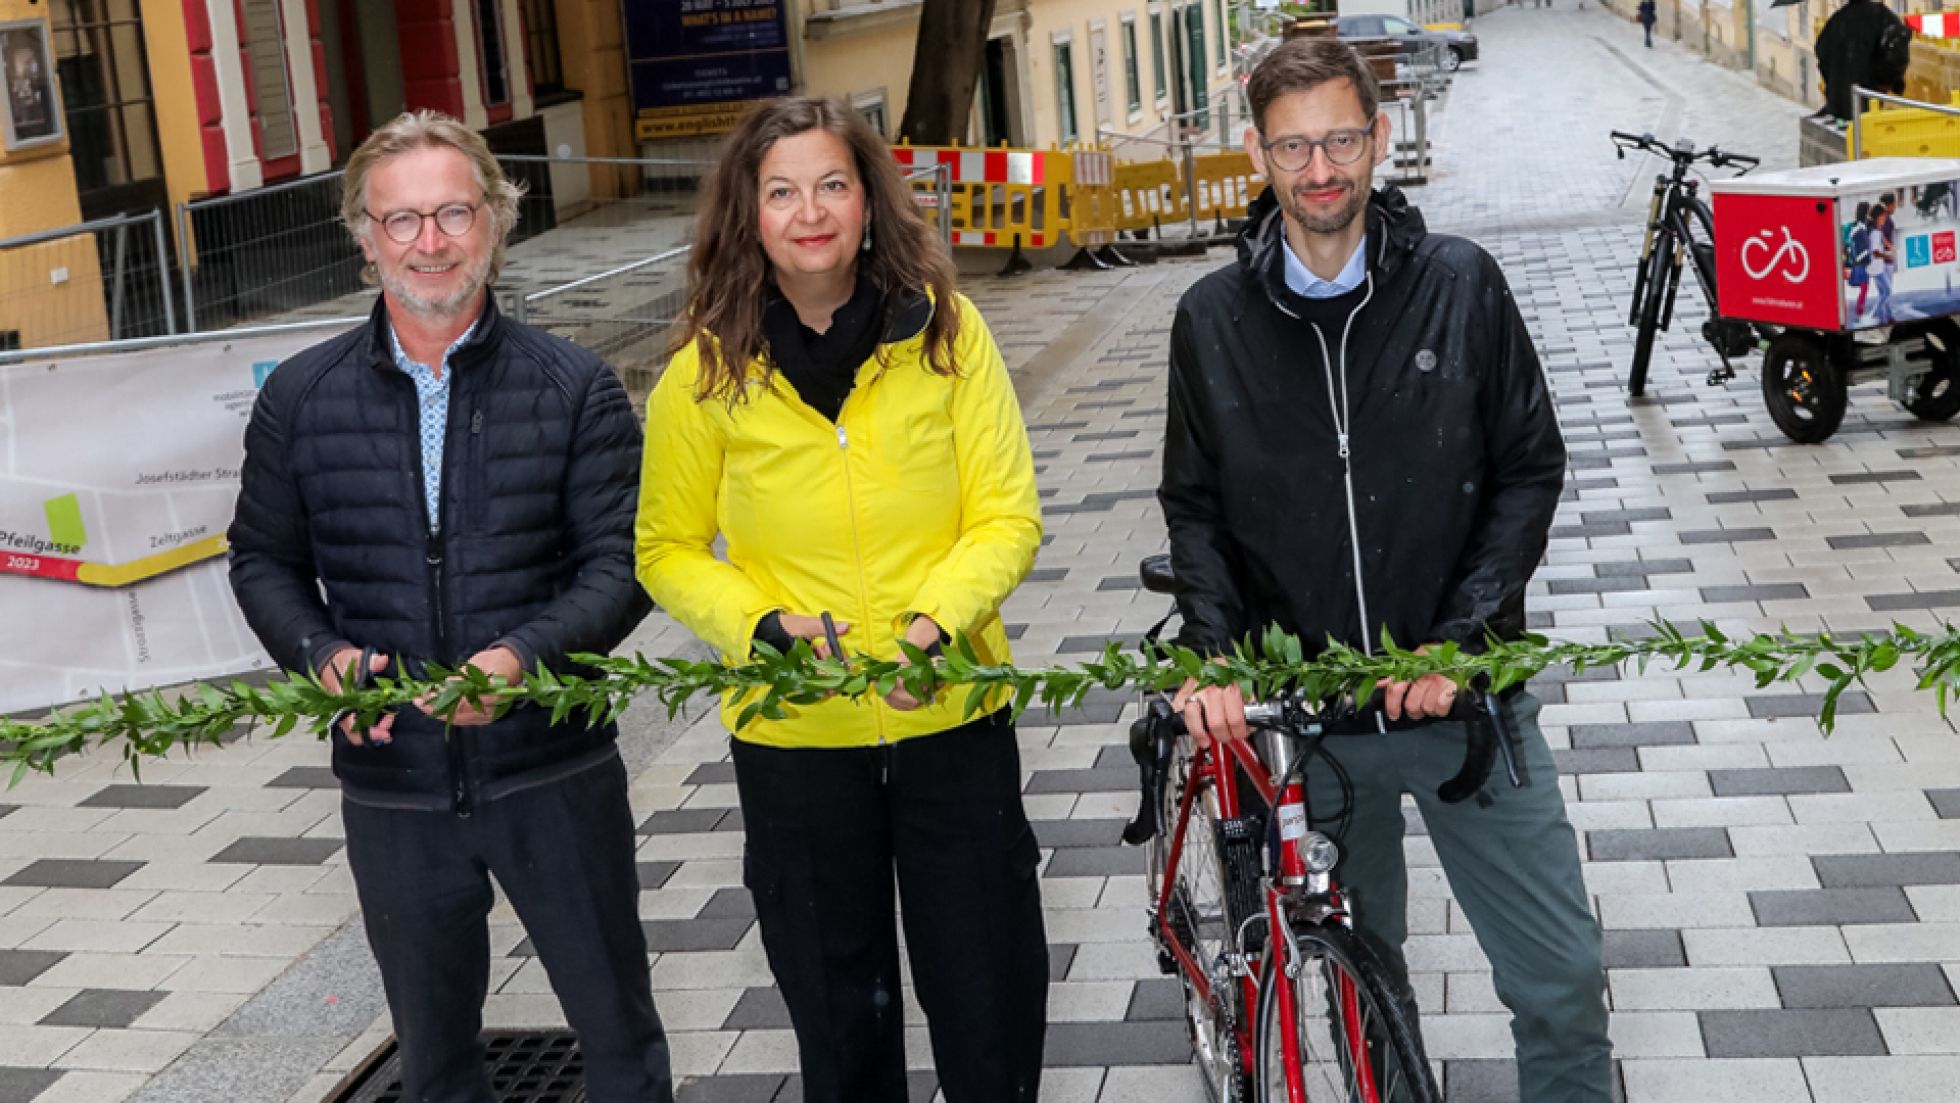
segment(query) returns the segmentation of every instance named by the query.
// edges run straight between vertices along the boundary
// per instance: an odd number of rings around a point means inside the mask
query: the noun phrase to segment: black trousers
[[[1037,877],[1038,848],[1021,803],[1019,758],[1012,724],[1005,711],[946,732],[880,747],[836,750],[779,749],[733,741],[732,754],[747,834],[744,878],[756,901],[764,947],[798,1037],[805,1103],[906,1103],[903,1015],[894,904],[894,875],[916,990],[927,1020],[938,1079],[949,1103],[1033,1103],[1037,1098],[1045,1030],[1048,960]]]
[[[405,1098],[413,1103],[495,1103],[479,1038],[489,973],[488,914],[493,905],[492,874],[510,900],[529,935],[583,1053],[592,1103],[673,1103],[667,1040],[653,1004],[644,932],[639,922],[634,828],[623,765],[616,756],[598,767],[481,805],[467,818],[444,812],[389,810],[343,800],[348,855],[372,949],[379,964],[400,1048]]]

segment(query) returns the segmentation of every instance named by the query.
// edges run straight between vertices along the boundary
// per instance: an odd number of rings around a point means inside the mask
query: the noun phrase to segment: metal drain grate
[[[495,1096],[502,1103],[586,1103],[587,1097],[583,1060],[574,1035],[566,1031],[485,1031],[486,1064]],[[392,1038],[328,1103],[404,1103],[399,1052]]]

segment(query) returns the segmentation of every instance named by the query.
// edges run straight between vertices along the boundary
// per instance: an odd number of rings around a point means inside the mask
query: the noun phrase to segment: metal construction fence
[[[0,240],[0,350],[171,333],[178,325],[170,290],[169,252],[161,212],[154,211],[94,220],[67,227]]]

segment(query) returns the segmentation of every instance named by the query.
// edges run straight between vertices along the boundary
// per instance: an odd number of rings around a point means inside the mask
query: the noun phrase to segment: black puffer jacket
[[[1199,280],[1178,304],[1171,336],[1169,415],[1160,498],[1167,518],[1185,643],[1215,653],[1272,623],[1301,636],[1311,653],[1329,637],[1368,648],[1387,630],[1402,647],[1447,640],[1477,646],[1490,631],[1507,638],[1523,630],[1523,591],[1544,550],[1564,477],[1565,450],[1547,387],[1528,333],[1495,260],[1469,240],[1427,233],[1419,213],[1393,188],[1375,193],[1368,206],[1367,281],[1351,307],[1322,324],[1303,319],[1324,313],[1284,285],[1282,218],[1270,190],[1251,205],[1237,263]],[[1345,460],[1336,419],[1344,405],[1349,412]]]
[[[646,615],[651,605],[634,576],[632,538],[641,452],[640,430],[621,382],[601,360],[575,345],[502,318],[491,301],[470,340],[455,351],[437,533],[431,533],[424,504],[416,388],[394,365],[384,308],[378,303],[370,324],[300,353],[273,371],[256,403],[247,432],[241,492],[231,533],[231,584],[246,618],[275,660],[288,670],[316,670],[338,647],[370,645],[395,658],[389,670],[417,672],[428,661],[453,668],[495,642],[513,647],[528,668],[566,669],[567,652],[610,650]],[[616,728],[573,720],[553,726],[543,710],[521,706],[491,725],[452,731],[412,707],[400,711],[391,746],[353,745],[334,732],[333,766],[350,798],[389,806],[467,810],[474,804],[596,764],[612,754]]]
[[[1825,85],[1826,109],[1839,119],[1850,119],[1856,109],[1851,90],[1854,85],[1888,93],[1902,93],[1903,72],[1886,72],[1880,42],[1889,27],[1909,40],[1910,33],[1899,16],[1878,0],[1848,0],[1820,29],[1814,48],[1819,74]]]

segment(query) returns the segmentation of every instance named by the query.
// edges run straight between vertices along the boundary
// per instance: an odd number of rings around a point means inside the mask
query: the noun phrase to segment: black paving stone
[[[9,1103],[30,1103],[40,1097],[64,1075],[64,1071],[50,1069],[0,1066],[0,1100],[5,1100]]]
[[[1691,573],[1695,569],[1691,560],[1677,558],[1669,559],[1639,560],[1594,564],[1593,568],[1597,576],[1602,578],[1632,576],[1644,577],[1659,574]]]
[[[1655,475],[1705,474],[1736,471],[1736,465],[1731,461],[1692,461],[1676,463],[1656,464],[1652,468]]]
[[[1079,947],[1074,944],[1059,944],[1051,943],[1048,948],[1049,962],[1049,977],[1051,984],[1064,981]]]
[[[1595,750],[1554,750],[1554,758],[1559,774],[1614,773],[1638,772],[1640,768],[1636,748],[1607,748]]]
[[[1960,851],[1929,851],[1886,854],[1825,855],[1813,856],[1811,860],[1823,888],[1840,888],[1946,884],[1960,884]]]
[[[694,1079],[678,1089],[676,1095],[677,1103],[775,1103],[787,1078],[781,1075],[759,1074],[741,1074]]]
[[[1952,988],[1940,966],[1928,963],[1895,964],[1792,966],[1772,966],[1772,975],[1785,1008],[1839,1008],[1953,1006],[1956,1002]]]
[[[146,863],[135,861],[88,859],[42,859],[33,862],[7,877],[0,884],[29,887],[106,889],[112,887],[141,868]]]
[[[1617,929],[1604,931],[1603,955],[1606,968],[1642,968],[1685,967],[1687,962],[1681,934],[1678,930],[1652,929]]]
[[[1620,576],[1585,578],[1567,578],[1551,579],[1547,581],[1548,592],[1554,596],[1638,592],[1649,591],[1652,587],[1646,575],[1624,575]],[[1606,535],[1625,535],[1589,532],[1572,534],[1585,536]]]
[[[1910,470],[1894,470],[1890,471],[1834,474],[1829,477],[1831,482],[1836,485],[1848,485],[1879,484],[1903,481],[1919,481],[1922,477],[1918,471]]]
[[[118,1029],[126,1028],[168,995],[167,991],[141,990],[84,989],[38,1021],[39,1026],[71,1026]]]
[[[1617,829],[1586,832],[1590,855],[1593,861],[1636,861],[1733,858],[1733,851],[1727,832],[1720,828],[1670,828],[1666,829]]]
[[[1908,593],[1867,595],[1866,602],[1873,612],[1889,612],[1960,607],[1960,589],[1954,590],[1924,591]]]
[[[1707,493],[1706,498],[1709,504],[1739,504],[1772,501],[1795,500],[1799,497],[1795,489],[1784,487],[1766,489],[1731,491],[1718,491]]]
[[[1960,789],[1938,789],[1936,790],[1926,790],[1926,795],[1940,817],[1947,819],[1960,819]]]
[[[134,809],[178,809],[206,791],[206,787],[181,785],[149,785],[124,783],[108,785],[79,802],[79,807]]]
[[[209,863],[290,866],[318,866],[341,850],[343,845],[340,839],[323,839],[261,837],[248,837],[239,839],[208,859]]]
[[[745,990],[720,1028],[724,1030],[788,1029],[791,1025],[786,1006],[778,989],[773,987],[753,987]]]
[[[1038,844],[1042,847],[1058,849],[1093,848],[1106,848],[1119,844],[1122,831],[1127,821],[1118,819],[1031,820]]]
[[[685,780],[683,784],[692,785],[719,784],[734,784],[736,779],[733,762],[714,762],[701,764],[695,768]]]
[[[751,918],[698,918],[685,920],[645,920],[641,922],[649,953],[725,951],[734,949],[746,935],[755,921]],[[506,956],[512,957],[536,957],[536,949],[531,939],[527,938],[518,943]]]
[[[1698,1013],[1707,1058],[1775,1058],[1883,1056],[1888,1053],[1871,1010],[1863,1008],[1709,1010]]]
[[[330,767],[295,766],[289,769],[265,784],[269,788],[289,788],[334,789],[340,786]]]
[[[1137,770],[1133,767],[1087,768],[1033,771],[1024,791],[1029,794],[1048,793],[1110,792],[1136,789],[1138,782]]]
[[[1044,1066],[1049,1068],[1159,1065],[1184,1065],[1190,1062],[1190,1046],[1183,1023],[1175,1021],[1104,1022],[1100,1023],[1054,1023],[1049,1025],[1043,1052]]]
[[[1058,582],[1064,580],[1068,573],[1067,568],[1035,568],[1029,572],[1024,583],[1043,583]]]
[[[1098,724],[1114,724],[1121,719],[1123,711],[1137,700],[1134,694],[1098,689],[1090,691],[1078,705],[1064,709],[1054,709],[1044,705],[1031,707],[1021,718],[1020,724],[1033,726]],[[1127,736],[1127,732],[1112,734],[1112,739]]]
[[[729,813],[730,809],[712,808],[708,809],[689,809],[658,811],[651,814],[640,825],[637,830],[639,834],[689,834],[713,832]]]
[[[1104,650],[1107,644],[1113,640],[1124,650],[1135,650],[1141,642],[1141,633],[1112,637],[1084,635],[1064,637],[1056,649],[1058,654],[1099,654]]]
[[[1867,533],[1827,537],[1827,545],[1835,550],[1844,550],[1927,545],[1931,543],[1930,539],[1924,532],[1895,532],[1891,533]]]
[[[68,956],[65,952],[18,949],[0,949],[0,986],[17,987],[26,985]],[[7,1098],[1,1092],[0,1099]]]
[[[681,866],[679,861],[642,861],[636,863],[639,886],[642,891],[652,891],[661,888]]]
[[[1777,539],[1774,529],[1766,527],[1686,531],[1678,534],[1679,542],[1684,545],[1691,545],[1771,541]]]
[[[1793,583],[1708,587],[1699,588],[1702,599],[1706,603],[1752,602],[1805,599],[1811,595],[1804,583]]]
[[[1894,884],[1875,888],[1849,889],[1788,889],[1755,891],[1749,894],[1749,906],[1756,911],[1756,925],[1760,927],[1845,927],[1874,923],[1911,923],[1917,918],[1903,889]]]
[[[1175,976],[1137,981],[1125,1017],[1126,1021],[1173,1021],[1182,1022],[1186,1013],[1186,998],[1180,981]]]
[[[1751,796],[1851,792],[1851,787],[1840,766],[1819,766],[1815,767],[1710,770],[1708,774],[1715,797]]]
[[[1753,718],[1794,718],[1815,719],[1821,712],[1824,699],[1823,694],[1772,694],[1751,697],[1746,700]],[[1865,692],[1851,691],[1841,695],[1837,704],[1837,715],[1869,714],[1876,711],[1869,696]]]
[[[1049,877],[1122,876],[1141,874],[1145,869],[1145,851],[1139,847],[1116,846],[1065,848],[1056,850],[1044,874]]]
[[[1612,724],[1575,724],[1568,732],[1573,749],[1627,748],[1631,747],[1689,745],[1698,742],[1691,722],[1683,721],[1658,721]]]
[[[1907,504],[1901,507],[1902,512],[1906,517],[1919,518],[1960,514],[1960,502]]]

